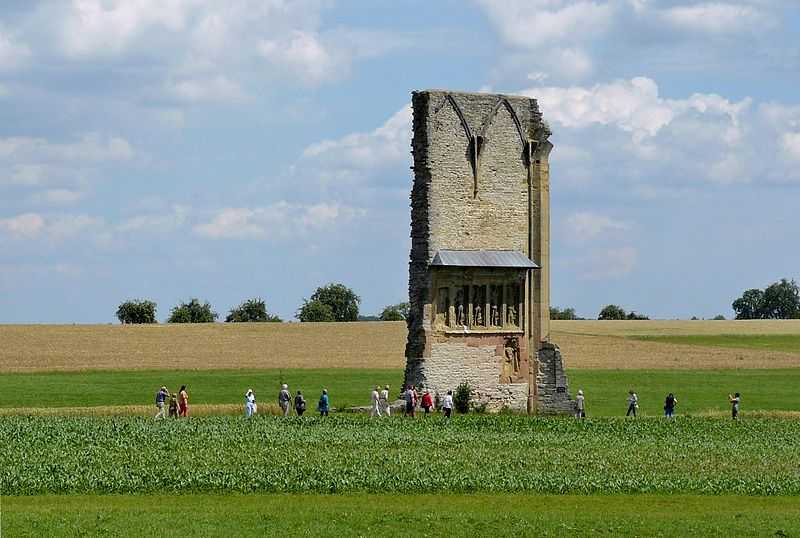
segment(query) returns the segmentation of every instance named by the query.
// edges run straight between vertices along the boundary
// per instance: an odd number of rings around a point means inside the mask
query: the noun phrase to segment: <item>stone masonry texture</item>
[[[550,132],[539,111],[536,101],[525,97],[430,90],[412,93],[414,178],[411,196],[411,247],[409,271],[409,304],[406,383],[428,388],[439,396],[467,381],[473,389],[473,399],[491,410],[508,409],[549,414],[571,412],[572,406],[560,351],[549,340],[549,172]],[[443,271],[430,265],[438,250],[517,250],[539,265],[539,269],[493,271],[485,268]],[[456,304],[465,306],[468,314],[455,321]],[[509,290],[519,290],[521,312]],[[489,310],[500,312],[490,320]]]

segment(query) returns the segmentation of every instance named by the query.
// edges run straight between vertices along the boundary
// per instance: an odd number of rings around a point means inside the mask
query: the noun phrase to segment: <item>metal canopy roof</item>
[[[480,267],[508,268],[525,269],[539,268],[538,266],[519,251],[499,250],[438,250],[430,266]]]

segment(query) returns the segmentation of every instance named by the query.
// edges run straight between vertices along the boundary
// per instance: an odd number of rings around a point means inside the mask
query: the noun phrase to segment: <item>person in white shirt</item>
[[[628,400],[628,408],[626,413],[626,417],[632,415],[636,418],[638,407],[638,397],[636,393],[632,390],[630,390]]]
[[[451,416],[453,407],[453,401],[452,390],[448,390],[447,394],[444,397],[442,402],[442,406],[441,406],[445,416],[448,420]]]
[[[248,389],[245,396],[245,409],[246,417],[250,417],[257,413],[257,409],[256,400],[254,393],[252,389]]]
[[[384,389],[380,393],[379,398],[382,411],[385,416],[389,417],[390,415],[389,393],[389,389],[390,389],[389,385],[385,385]]]
[[[578,390],[576,398],[576,405],[575,403],[576,410],[575,414],[576,418],[585,418],[585,402],[584,395],[582,390]]]
[[[379,393],[380,387],[376,386],[371,394],[371,401],[370,416],[372,417],[376,416],[381,417],[380,399],[380,395]]]

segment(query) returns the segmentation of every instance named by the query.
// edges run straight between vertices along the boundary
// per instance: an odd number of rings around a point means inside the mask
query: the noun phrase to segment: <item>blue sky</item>
[[[317,286],[338,280],[352,287],[363,297],[362,314],[406,299],[409,238],[409,99],[412,90],[434,88],[526,94],[536,98],[552,129],[552,296],[554,305],[575,307],[579,314],[592,318],[608,302],[661,318],[731,315],[730,304],[745,288],[762,287],[782,277],[800,278],[800,245],[797,213],[800,185],[800,7],[788,0],[673,2],[650,0],[552,0],[359,2],[264,0],[95,0],[51,1],[5,0],[0,8],[0,322],[111,323],[119,301],[138,297],[156,300],[163,320],[172,305],[195,296],[209,301],[221,315],[246,298],[261,295],[271,311],[289,319]]]

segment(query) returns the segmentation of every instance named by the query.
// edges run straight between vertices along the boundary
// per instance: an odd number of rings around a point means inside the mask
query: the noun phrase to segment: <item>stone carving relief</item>
[[[462,331],[466,329],[490,332],[521,331],[520,310],[523,306],[520,293],[521,287],[516,276],[508,275],[495,283],[462,285],[459,282],[463,277],[452,276],[439,279],[434,287],[436,291],[433,303],[434,310],[433,323],[438,331],[451,330]]]
[[[521,379],[521,362],[518,339],[514,338],[510,338],[505,341],[500,383],[511,383],[516,382]]]

